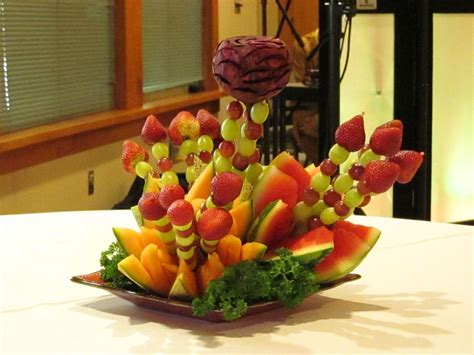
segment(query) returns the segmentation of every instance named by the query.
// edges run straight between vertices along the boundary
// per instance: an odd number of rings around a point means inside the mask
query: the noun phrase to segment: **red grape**
[[[162,173],[167,171],[171,170],[173,166],[173,162],[170,158],[166,157],[159,159],[157,163],[157,164],[159,168]]]
[[[222,141],[219,145],[219,152],[223,158],[229,158],[234,154],[235,150],[235,146],[233,142],[229,141]]]
[[[367,186],[365,180],[362,180],[358,182],[357,186],[357,190],[362,196],[367,195],[368,195],[372,192]]]
[[[199,159],[205,163],[209,163],[212,159],[212,154],[210,152],[206,151],[202,151],[200,152],[199,153]]]
[[[189,153],[191,154],[188,154],[185,160],[186,164],[189,166],[194,164],[194,153]]]
[[[334,206],[334,210],[337,215],[343,217],[341,216],[345,216],[349,213],[350,209],[348,206],[346,206],[342,200],[339,200]]]
[[[331,176],[335,174],[337,170],[337,165],[333,163],[330,159],[325,159],[320,165],[320,170],[322,174],[329,176]]]
[[[371,200],[371,196],[369,195],[365,195],[363,200],[361,204],[357,207],[363,207],[369,204]]]
[[[252,140],[256,140],[262,137],[263,131],[263,125],[258,123],[253,122],[252,120],[248,120],[245,125],[245,134],[247,138]]]
[[[353,180],[360,180],[362,177],[365,169],[364,168],[361,164],[357,163],[356,163],[352,165],[348,172],[350,176]]]
[[[314,190],[310,187],[309,187],[305,189],[303,195],[303,200],[305,204],[309,206],[313,206],[320,198],[320,193]]]
[[[323,198],[323,199],[327,206],[333,207],[337,202],[341,200],[341,195],[332,189],[325,192]]]
[[[261,153],[259,149],[257,147],[255,151],[251,156],[248,157],[249,164],[251,164],[256,163],[260,161]]]
[[[226,109],[230,119],[236,120],[240,118],[242,116],[243,112],[243,108],[242,104],[238,101],[234,100],[227,105]]]
[[[241,171],[245,170],[249,164],[249,158],[237,152],[234,156],[233,159],[233,166],[237,169]]]
[[[317,228],[323,225],[319,218],[317,217],[312,217],[314,218],[310,218],[307,222],[307,226],[308,230],[316,229]]]

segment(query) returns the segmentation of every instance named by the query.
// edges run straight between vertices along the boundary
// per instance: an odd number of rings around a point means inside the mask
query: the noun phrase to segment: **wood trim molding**
[[[146,117],[150,114],[156,114],[166,126],[179,111],[185,110],[195,113],[202,108],[206,109],[211,112],[217,112],[219,108],[219,99],[226,95],[222,91],[216,90],[194,94],[189,94],[147,103],[138,108],[123,110],[117,110],[80,117],[7,134],[0,135],[0,175],[4,174],[93,148],[108,144],[138,135]]]
[[[124,109],[142,106],[143,100],[143,50],[142,27],[142,0],[115,0],[115,8],[114,13],[115,21],[114,30],[115,62],[115,86],[114,90],[115,98],[115,107],[119,109]]]

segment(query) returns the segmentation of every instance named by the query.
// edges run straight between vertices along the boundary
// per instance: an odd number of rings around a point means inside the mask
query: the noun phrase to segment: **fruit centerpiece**
[[[221,42],[213,59],[213,73],[219,85],[236,99],[227,106],[227,117],[221,122],[209,112],[200,109],[195,116],[188,112],[179,112],[166,129],[154,115],[148,116],[141,132],[144,143],[150,147],[151,155],[143,146],[127,140],[123,145],[122,160],[125,170],[145,180],[143,195],[132,211],[139,226],[137,230],[115,227],[113,231],[117,240],[101,256],[101,280],[124,289],[136,290],[159,297],[189,302],[196,317],[214,310],[222,311],[225,320],[232,320],[244,315],[248,307],[258,302],[277,301],[288,307],[294,307],[320,288],[343,279],[361,262],[379,238],[381,232],[375,228],[354,224],[346,220],[356,208],[368,205],[372,196],[387,191],[395,182],[406,183],[412,179],[423,160],[423,153],[401,150],[403,128],[402,121],[394,120],[377,127],[366,144],[363,115],[358,115],[341,125],[335,133],[336,144],[329,150],[329,157],[318,166],[304,167],[287,152],[281,152],[266,167],[261,164],[257,141],[262,138],[263,124],[269,115],[268,100],[281,91],[288,81],[290,70],[287,49],[281,40],[267,37],[236,37]],[[169,151],[168,141],[178,148],[178,158],[186,162],[187,189],[180,185]],[[150,155],[156,159],[156,167],[150,160]]]

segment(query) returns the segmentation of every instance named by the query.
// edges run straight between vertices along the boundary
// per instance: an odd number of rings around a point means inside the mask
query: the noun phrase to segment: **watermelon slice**
[[[333,236],[333,232],[325,227],[321,226],[295,238],[288,238],[283,241],[278,243],[274,246],[272,251],[270,251],[265,255],[265,259],[275,259],[279,257],[273,252],[279,248],[285,248],[292,252],[293,256],[303,263],[318,262],[328,255],[334,249]]]
[[[380,235],[380,231],[375,228],[371,227],[356,226],[349,222],[339,223],[333,228],[334,236],[334,250],[320,263],[315,265],[314,269],[318,283],[324,283],[336,280],[346,275],[357,267],[372,248]]]
[[[276,166],[270,165],[262,175],[256,184],[252,192],[252,196],[254,211],[254,216],[258,216],[267,205],[272,201],[281,200],[287,204],[290,210],[292,210],[296,204],[298,193],[298,185],[295,179],[281,171]]]
[[[272,160],[270,164],[276,166],[280,170],[286,174],[290,176],[297,182],[298,188],[298,201],[303,200],[303,195],[305,190],[310,184],[311,176],[295,158],[287,152],[284,151],[279,154]]]

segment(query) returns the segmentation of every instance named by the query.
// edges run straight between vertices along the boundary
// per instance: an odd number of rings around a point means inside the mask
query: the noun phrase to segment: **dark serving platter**
[[[130,291],[116,287],[105,282],[101,279],[99,271],[87,274],[75,276],[71,277],[71,281],[84,285],[99,288],[109,292],[138,306],[154,310],[182,316],[195,318],[213,322],[224,322],[222,311],[212,311],[201,317],[193,315],[192,307],[190,303],[170,299],[141,292]],[[271,301],[250,305],[246,313],[243,317],[259,314],[283,307],[278,301]],[[322,285],[318,292],[324,291],[361,278],[359,274],[349,274],[344,277],[333,282]]]

